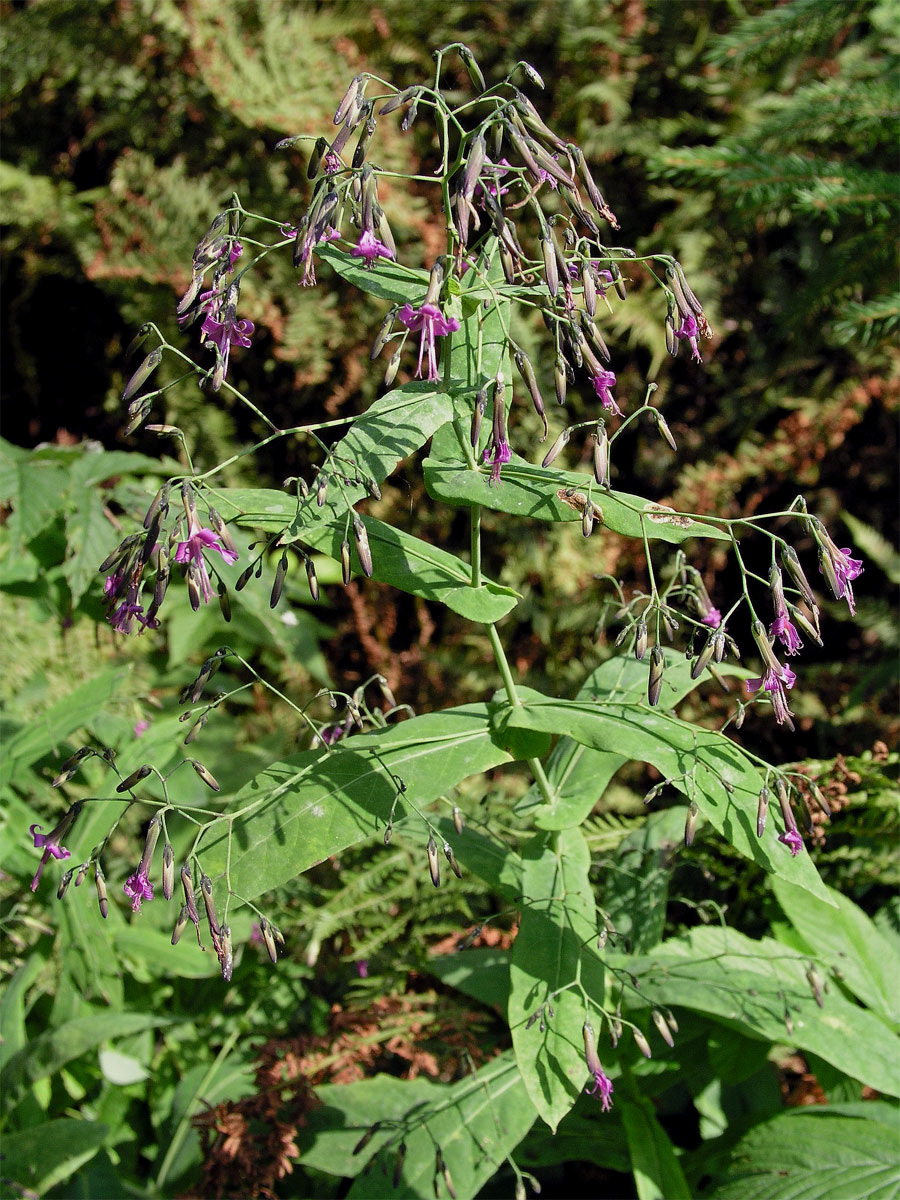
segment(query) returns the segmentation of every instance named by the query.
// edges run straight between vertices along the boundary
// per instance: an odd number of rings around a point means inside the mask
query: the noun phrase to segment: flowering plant
[[[215,798],[204,806],[179,801],[168,774],[145,762],[123,778],[110,756],[87,747],[64,765],[55,783],[68,784],[87,757],[99,757],[116,775],[122,811],[87,859],[63,875],[59,895],[93,868],[101,907],[109,905],[104,866],[117,820],[134,803],[153,808],[138,868],[121,885],[135,915],[155,897],[156,850],[163,899],[181,893],[172,942],[191,924],[201,946],[205,936],[227,981],[241,961],[229,921],[247,909],[273,964],[286,940],[265,909],[264,894],[374,836],[413,842],[435,888],[474,874],[518,916],[516,938],[497,971],[512,1048],[483,1084],[496,1103],[510,1090],[518,1101],[497,1138],[509,1154],[538,1115],[554,1131],[588,1090],[605,1113],[621,1105],[637,1121],[633,1076],[659,1039],[671,1049],[678,1031],[677,950],[660,959],[613,887],[599,902],[598,861],[585,828],[616,771],[633,761],[657,772],[648,806],[666,789],[685,798],[676,820],[689,848],[702,821],[777,882],[828,906],[834,903],[805,850],[796,815],[809,827],[827,802],[806,775],[782,770],[732,737],[758,709],[790,732],[796,672],[780,660],[823,636],[818,599],[788,535],[790,524],[816,540],[823,579],[853,609],[852,582],[863,568],[798,498],[788,509],[733,518],[676,510],[614,487],[616,457],[638,426],[678,450],[651,383],[637,402],[621,386],[623,352],[603,325],[639,270],[663,291],[667,350],[701,364],[700,341],[715,335],[677,259],[608,243],[619,226],[580,149],[551,130],[516,81],[541,82],[527,63],[490,88],[467,46],[439,50],[434,81],[402,91],[366,73],[353,78],[335,113],[336,137],[286,138],[281,149],[308,145],[309,204],[297,221],[249,212],[236,196],[214,220],[194,251],[191,283],[177,307],[182,326],[201,321],[199,343],[215,360],[202,368],[151,324],[139,336],[156,342],[124,388],[129,430],[139,428],[172,385],[144,390],[165,355],[183,361],[207,394],[228,394],[266,427],[266,435],[235,458],[285,438],[309,447],[309,469],[279,489],[226,487],[228,461],[199,472],[174,425],[147,426],[181,441],[186,467],[159,488],[138,531],[125,537],[102,564],[111,626],[123,635],[156,629],[180,566],[194,612],[218,599],[225,623],[244,590],[269,569],[269,604],[282,604],[292,568],[302,564],[313,601],[321,595],[316,560],[338,563],[344,586],[361,575],[449,609],[483,631],[501,685],[490,699],[413,715],[379,674],[351,693],[329,688],[317,696],[343,708],[339,724],[285,698],[310,748],[268,765],[234,795],[225,794],[200,758],[184,758]],[[231,350],[253,353],[254,322],[237,316],[242,279],[261,259],[290,251],[302,286],[320,286],[319,265],[390,306],[374,339],[372,361],[388,350],[384,394],[359,416],[281,429],[228,379]],[[521,598],[484,572],[482,513],[488,511],[575,527],[583,538],[632,537],[645,559],[649,588],[628,594],[620,580],[599,579],[598,596],[622,654],[598,665],[571,699],[542,694],[515,676],[498,626]],[[428,113],[438,141],[436,172],[415,178],[435,185],[446,224],[443,252],[427,265],[398,249],[378,189],[391,175],[372,158],[377,122],[403,110],[402,128]],[[418,1180],[424,1155],[449,1194],[474,1195],[497,1163],[437,1143],[444,1108],[438,1103],[363,1133],[355,1153],[394,1157],[396,1184]],[[429,499],[458,509],[468,519],[468,547],[454,552],[380,519],[372,510],[396,467],[431,442],[422,475]],[[461,804],[464,782],[514,762],[529,780],[514,809],[524,837],[520,848]],[[181,692],[192,743],[241,687],[214,693],[208,686],[224,664],[276,692],[246,656],[223,644]],[[741,589],[714,603],[689,554],[695,538],[716,541],[734,558]],[[719,728],[682,719],[677,706],[706,680],[734,699]],[[574,387],[594,397],[595,416],[563,426],[545,452],[551,423],[543,397],[552,385],[561,418]],[[708,973],[685,1004],[737,1020]],[[462,101],[441,85],[444,59],[459,54],[474,91]],[[43,867],[75,826],[76,804],[49,835],[34,834]],[[773,994],[817,1006],[815,989],[796,990],[797,955]],[[746,541],[755,538],[767,544],[765,573],[746,565]],[[659,845],[672,840],[672,808],[648,822]],[[527,353],[535,316],[548,332],[547,354]],[[591,470],[565,469],[560,460],[580,440]],[[759,677],[738,664],[743,652],[762,659]],[[611,1050],[600,1059],[595,1029],[607,1033]],[[749,1008],[745,1026],[758,1033],[764,1018]],[[619,934],[623,917],[633,925],[631,946]],[[816,1053],[839,1054],[817,1034]],[[691,961],[706,961],[699,937]]]

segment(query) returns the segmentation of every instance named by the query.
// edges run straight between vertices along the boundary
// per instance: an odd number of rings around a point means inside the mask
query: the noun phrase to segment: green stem
[[[474,505],[470,510],[471,577],[471,587],[480,587],[482,582],[481,569],[481,542],[480,537],[482,508],[478,505]]]

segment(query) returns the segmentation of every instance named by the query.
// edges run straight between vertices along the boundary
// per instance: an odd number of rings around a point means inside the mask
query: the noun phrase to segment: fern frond
[[[884,294],[866,302],[848,302],[840,306],[843,316],[832,324],[832,331],[837,341],[847,344],[853,342],[866,346],[873,345],[895,338],[900,328],[900,292],[892,295]]]
[[[852,26],[864,12],[865,6],[862,2],[848,3],[844,0],[793,0],[788,4],[770,6],[763,12],[740,21],[731,31],[717,38],[706,54],[707,61],[718,66],[746,67],[752,64],[763,67],[784,63],[803,54],[821,54],[824,48],[848,27]]]
[[[851,533],[855,542],[870,561],[883,571],[890,581],[900,587],[900,555],[881,533],[849,512],[843,511],[841,517]]]

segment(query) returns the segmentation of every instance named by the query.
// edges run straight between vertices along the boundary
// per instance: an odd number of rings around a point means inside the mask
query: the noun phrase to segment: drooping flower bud
[[[684,840],[685,847],[690,847],[694,840],[699,811],[696,802],[692,801],[688,807],[685,825]]]
[[[95,882],[98,898],[98,902],[101,915],[104,920],[108,917],[108,896],[105,877],[99,862],[95,863]]]
[[[457,834],[462,835],[464,826],[463,816],[460,809],[457,805],[454,805],[452,815],[453,823]]]
[[[593,453],[592,453],[594,477],[598,485],[605,488],[609,488],[609,441],[604,421],[600,421],[592,435]]]
[[[651,1010],[651,1018],[657,1030],[663,1039],[670,1048],[674,1048],[674,1038],[664,1015],[657,1009]]]
[[[430,836],[427,845],[427,853],[430,876],[433,884],[436,888],[440,886],[440,874],[439,861],[436,842],[432,834]]]
[[[133,772],[116,787],[116,792],[120,794],[129,790],[152,773],[152,766],[145,764]]]
[[[196,773],[206,785],[216,792],[220,791],[220,786],[210,771],[201,763],[194,759],[187,759]]]
[[[648,682],[648,701],[651,706],[656,706],[660,698],[665,662],[664,653],[658,645],[651,650],[650,667]]]
[[[52,786],[57,787],[70,780],[75,774],[81,762],[93,753],[91,747],[82,747],[74,754],[63,763],[59,773],[53,781]]]
[[[642,619],[637,624],[635,628],[635,644],[634,649],[635,657],[638,661],[642,661],[646,654],[648,646],[648,633],[646,621]]]
[[[342,573],[342,581],[345,587],[351,582],[351,565],[350,544],[348,539],[344,538],[341,543],[340,548],[340,557]]]
[[[453,851],[448,842],[444,841],[442,848],[444,854],[453,872],[457,878],[462,878],[462,873]]]
[[[780,557],[782,565],[800,592],[811,611],[817,611],[815,596],[804,573],[797,554],[794,548],[784,543],[780,550]]]
[[[358,558],[363,572],[367,578],[371,578],[373,573],[373,564],[366,527],[362,519],[358,514],[354,514],[353,521],[353,529]]]
[[[283,590],[289,565],[287,552],[285,549],[281,556],[276,571],[270,597],[270,608],[274,609],[277,605],[281,597]]]
[[[556,459],[562,450],[569,442],[571,436],[571,432],[567,427],[561,431],[542,461],[541,466],[545,468],[549,467]]]
[[[174,891],[174,849],[168,841],[164,845],[163,855],[162,876],[162,883],[163,895],[167,901],[171,899]]]
[[[189,920],[187,906],[182,904],[171,937],[171,944],[176,946],[179,941]]]
[[[759,792],[757,819],[757,837],[762,838],[766,824],[770,795],[769,789],[764,785]]]
[[[65,896],[74,874],[74,868],[71,868],[62,875],[57,892],[57,899],[62,900]]]
[[[128,402],[160,364],[164,348],[160,346],[149,353],[129,380],[124,389],[121,398],[122,403]]]
[[[632,1031],[634,1040],[640,1051],[647,1059],[652,1058],[652,1053],[650,1045],[647,1039],[640,1029],[634,1027]]]

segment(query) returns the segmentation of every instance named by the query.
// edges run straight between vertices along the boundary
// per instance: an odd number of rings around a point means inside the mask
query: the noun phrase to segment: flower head
[[[350,252],[351,256],[363,258],[367,267],[371,267],[373,262],[380,257],[393,260],[395,256],[394,252],[386,245],[375,237],[371,231],[364,229],[357,244]]]
[[[201,331],[205,338],[204,345],[217,351],[217,369],[213,381],[213,390],[218,390],[227,373],[231,345],[236,345],[246,348],[251,345],[251,337],[255,328],[254,323],[246,319],[237,319],[233,304],[227,303],[221,293],[207,292],[201,298],[201,308],[207,314],[201,327]]]
[[[688,341],[690,345],[692,354],[692,359],[698,362],[702,362],[702,358],[699,350],[698,339],[700,331],[696,318],[691,314],[682,317],[682,322],[680,328],[675,331],[675,336],[680,339]]]
[[[790,729],[794,728],[791,718],[792,714],[788,705],[786,692],[792,688],[796,681],[796,675],[789,667],[776,664],[774,667],[770,667],[761,678],[747,680],[747,686],[749,692],[753,693],[761,689],[769,693],[776,719],[779,724],[787,724]]]
[[[820,572],[824,575],[836,598],[847,600],[850,613],[855,615],[855,600],[851,583],[863,572],[863,562],[852,558],[850,548],[839,549],[829,540],[820,546]]]
[[[214,550],[220,554],[225,562],[231,565],[237,561],[238,554],[224,546],[215,532],[211,529],[200,527],[196,514],[192,512],[189,524],[188,538],[176,547],[175,562],[182,564],[193,564],[199,583],[204,602],[209,603],[213,594],[203,550]]]
[[[796,857],[802,850],[804,844],[801,836],[795,827],[794,829],[787,830],[779,835],[777,840],[781,843],[787,846],[790,850],[792,857]]]
[[[67,811],[53,830],[46,835],[39,832],[43,827],[34,823],[29,830],[35,848],[43,851],[40,862],[31,884],[32,893],[37,889],[45,866],[51,857],[61,860],[68,859],[71,852],[61,844],[82,807],[81,802],[76,802]]]
[[[721,611],[711,605],[701,618],[701,622],[711,628],[716,629],[721,625]]]
[[[412,331],[421,333],[417,367],[415,377],[422,378],[423,358],[427,361],[427,380],[435,381],[439,379],[435,343],[435,336],[445,336],[460,329],[459,321],[453,317],[445,317],[436,305],[426,301],[420,308],[414,308],[408,303],[401,308],[397,318]]]
[[[483,452],[483,462],[491,461],[492,467],[489,483],[490,486],[501,483],[501,467],[511,461],[511,452],[508,442],[504,439],[492,439]]]
[[[795,655],[802,648],[803,644],[795,627],[792,622],[786,608],[778,613],[769,628],[770,637],[780,639],[784,648],[784,653],[788,655]]]
[[[153,887],[149,880],[149,868],[139,868],[136,872],[129,876],[123,887],[124,892],[131,900],[133,913],[139,911],[143,900],[151,901],[154,897]]]
[[[159,621],[144,614],[143,604],[138,603],[139,583],[132,583],[127,589],[125,597],[119,605],[109,614],[108,619],[113,630],[128,635],[133,631],[136,622],[143,628],[155,629],[159,627]]]
[[[593,1086],[589,1085],[585,1090],[588,1095],[600,1097],[603,1113],[611,1109],[611,1096],[614,1090],[612,1082],[603,1070],[596,1048],[594,1029],[589,1021],[584,1021],[583,1032],[586,1064],[593,1078]]]
[[[601,401],[603,408],[617,415],[621,415],[621,411],[614,399],[611,392],[616,383],[616,375],[610,371],[601,371],[598,375],[592,376],[591,381],[596,394]]]

